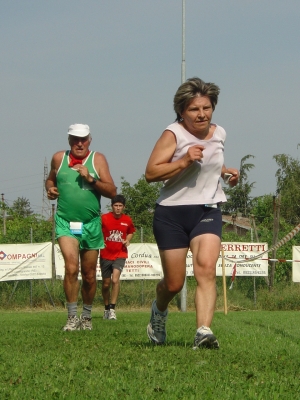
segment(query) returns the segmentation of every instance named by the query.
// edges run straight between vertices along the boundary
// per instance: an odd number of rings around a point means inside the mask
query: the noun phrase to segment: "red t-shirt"
[[[105,244],[105,248],[100,250],[100,257],[106,259],[111,260],[115,260],[118,258],[127,258],[128,254],[127,247],[123,245],[123,241],[126,240],[127,235],[135,232],[135,228],[131,219],[128,215],[122,214],[120,218],[116,218],[113,213],[114,212],[110,212],[102,215],[102,230]]]

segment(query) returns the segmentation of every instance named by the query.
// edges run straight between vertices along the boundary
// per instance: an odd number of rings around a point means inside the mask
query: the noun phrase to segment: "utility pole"
[[[185,72],[185,0],[182,0],[182,54],[181,75],[181,82],[184,83],[186,79]],[[181,311],[186,313],[187,309],[187,285],[186,276],[185,279],[183,287],[181,291]]]
[[[273,240],[272,245],[275,245],[278,241],[279,225],[280,213],[280,209],[281,195],[279,194],[277,198],[273,195],[273,210],[274,214],[273,233]],[[275,271],[276,261],[271,261],[271,265],[270,284],[269,289],[272,289],[274,282]],[[272,250],[272,259],[276,259],[276,250]]]
[[[185,64],[185,0],[182,0],[182,58],[181,77],[181,83],[184,83],[186,79]]]
[[[236,224],[237,214],[233,213],[232,216],[232,221],[233,229],[234,233],[238,234],[237,233],[237,228]]]
[[[143,227],[141,226],[140,235],[140,239],[142,244],[144,242],[143,233]]]
[[[5,237],[6,233],[6,217],[7,217],[5,208],[4,197],[4,193],[1,193],[2,209],[3,225],[3,234]]]
[[[255,220],[255,218],[253,214],[251,214],[250,216],[251,222],[251,226],[252,224],[254,231],[257,244],[259,241],[257,230]]]
[[[251,221],[251,226],[253,226],[254,231],[257,244],[259,241],[257,230],[255,219],[254,215],[252,214],[250,215]],[[268,287],[270,286],[269,277],[267,276],[265,276],[265,281]],[[255,280],[255,275],[254,277],[254,282]]]
[[[48,219],[51,216],[50,211],[50,203],[48,199],[46,194],[45,183],[47,179],[48,175],[48,166],[46,158],[45,159],[44,163],[44,167],[43,186],[43,194],[42,211],[42,215]]]

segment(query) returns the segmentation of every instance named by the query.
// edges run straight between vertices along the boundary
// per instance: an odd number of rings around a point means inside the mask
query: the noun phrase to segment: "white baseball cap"
[[[85,137],[89,135],[90,133],[90,129],[88,125],[84,124],[73,124],[69,126],[68,130],[68,134],[73,136],[80,137]]]

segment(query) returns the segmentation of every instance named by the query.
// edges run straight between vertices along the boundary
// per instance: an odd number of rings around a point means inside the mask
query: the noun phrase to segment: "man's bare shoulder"
[[[65,153],[65,151],[59,151],[55,153],[54,154],[52,157],[52,164],[54,164],[56,166],[60,165],[61,162]]]
[[[57,151],[59,152],[54,153],[53,158],[62,158],[65,153],[65,151],[63,150],[61,151]]]
[[[99,164],[103,163],[104,162],[106,163],[107,161],[105,155],[101,153],[97,152],[95,152],[94,157],[94,161],[96,165]]]

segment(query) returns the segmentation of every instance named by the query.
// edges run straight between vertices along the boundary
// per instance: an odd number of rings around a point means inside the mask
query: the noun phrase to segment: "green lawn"
[[[66,312],[2,312],[0,328],[0,399],[189,399],[298,399],[300,395],[300,361],[299,312],[263,312],[259,311],[216,313],[212,328],[220,343],[220,350],[191,350],[195,329],[195,316],[194,312],[182,313],[171,310],[167,326],[168,337],[166,346],[152,346],[145,334],[150,312],[117,312],[118,321],[102,320],[102,311],[94,312],[93,331],[64,332],[60,330],[66,319]]]

